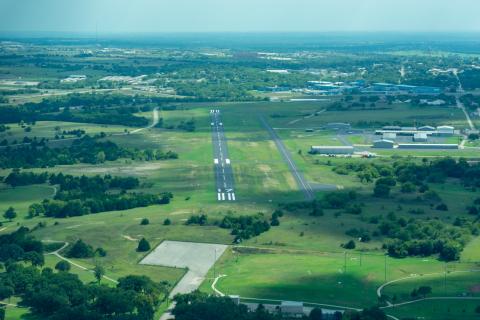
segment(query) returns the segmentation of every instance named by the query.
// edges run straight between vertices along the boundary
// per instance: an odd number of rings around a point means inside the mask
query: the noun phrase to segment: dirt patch
[[[261,164],[262,165],[258,165],[259,170],[263,172],[264,174],[268,176],[268,175],[272,170],[270,166],[269,165]]]
[[[192,214],[192,212],[190,211],[175,211],[168,214],[171,215],[179,215],[188,214]]]
[[[123,235],[121,236],[127,240],[132,241],[138,241],[139,239],[131,237],[127,235]]]
[[[66,227],[66,229],[74,229],[79,227],[83,225],[74,225],[72,226]]]

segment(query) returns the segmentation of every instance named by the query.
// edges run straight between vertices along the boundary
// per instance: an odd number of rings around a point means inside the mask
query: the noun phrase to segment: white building
[[[390,149],[394,148],[394,141],[385,139],[381,139],[383,140],[378,140],[374,141],[373,146],[373,148],[379,148]]]
[[[301,302],[282,301],[280,308],[281,311],[283,315],[293,317],[303,317],[304,313],[304,307],[302,302]]]
[[[382,134],[382,140],[395,140],[397,138],[397,134],[393,132],[386,132]]]
[[[415,133],[413,137],[413,141],[418,142],[427,142],[428,138],[427,134],[425,133]]]
[[[421,126],[423,127],[419,127],[418,130],[421,131],[435,131],[435,128],[431,126]]]
[[[454,127],[452,126],[438,126],[437,129],[437,135],[442,136],[453,136],[454,134]]]

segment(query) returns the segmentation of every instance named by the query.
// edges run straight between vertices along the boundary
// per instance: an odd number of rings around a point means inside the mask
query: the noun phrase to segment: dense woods
[[[154,160],[177,159],[179,155],[172,151],[164,152],[160,150],[148,150],[129,149],[119,146],[114,142],[101,140],[96,137],[91,137],[87,135],[79,139],[73,141],[69,147],[57,148],[52,148],[38,143],[34,141],[29,144],[20,146],[0,148],[0,168],[21,168],[52,167],[58,165],[69,165],[77,163],[99,164],[108,161],[113,161],[124,158],[143,160],[150,161]]]
[[[46,199],[41,202],[30,205],[29,210],[29,217],[44,215],[50,217],[61,218],[117,210],[124,210],[158,204],[165,204],[169,203],[173,196],[170,192],[166,192],[158,194],[151,194],[136,192],[126,192],[140,186],[140,181],[136,178],[132,177],[92,176],[94,177],[65,175],[61,173],[55,174],[23,172],[15,170],[4,179],[5,183],[15,186],[48,182],[59,187],[53,199]]]

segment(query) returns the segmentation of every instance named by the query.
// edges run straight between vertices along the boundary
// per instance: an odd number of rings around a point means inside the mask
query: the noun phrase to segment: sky
[[[174,32],[347,32],[353,31],[384,32],[480,32],[480,0],[474,0],[0,0],[0,32],[67,32],[92,33],[98,28],[98,33],[151,33]]]

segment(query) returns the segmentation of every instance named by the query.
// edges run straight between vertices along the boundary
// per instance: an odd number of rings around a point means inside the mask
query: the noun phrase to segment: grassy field
[[[217,203],[215,192],[209,111],[211,106],[203,104],[189,104],[174,110],[160,112],[166,126],[193,118],[196,125],[195,132],[158,128],[146,129],[136,134],[109,136],[111,140],[125,147],[171,150],[179,154],[178,160],[148,162],[123,160],[96,165],[81,164],[34,170],[82,175],[108,174],[139,177],[143,185],[137,191],[148,192],[172,191],[175,197],[170,204],[59,220],[43,218],[25,219],[28,205],[53,195],[53,187],[45,185],[11,188],[0,186],[0,211],[13,205],[20,215],[12,222],[4,222],[0,232],[11,232],[18,224],[33,227],[43,221],[47,226],[35,230],[34,235],[40,239],[72,242],[79,238],[96,247],[103,247],[109,253],[95,262],[89,259],[76,260],[88,268],[99,262],[105,267],[106,275],[115,279],[130,274],[144,274],[157,281],[166,280],[175,284],[186,270],[138,265],[144,255],[136,252],[137,241],[143,236],[149,240],[153,248],[163,240],[192,241],[231,244],[233,239],[228,230],[213,226],[186,226],[185,221],[193,214],[206,213],[211,221],[219,220],[228,212],[238,215],[261,213],[269,215],[282,203],[303,199],[288,168],[259,120],[259,115],[264,115],[283,140],[298,167],[310,183],[327,184],[358,191],[365,205],[361,216],[342,213],[337,210],[326,210],[323,217],[311,217],[305,212],[287,212],[278,227],[244,242],[244,246],[269,250],[245,249],[229,250],[216,265],[217,274],[226,274],[217,287],[225,293],[260,298],[283,299],[336,304],[359,307],[377,304],[376,288],[385,282],[385,263],[381,238],[374,238],[370,243],[358,243],[356,250],[344,255],[341,245],[352,238],[344,233],[353,226],[372,231],[377,227],[364,221],[370,217],[395,212],[398,216],[412,217],[408,210],[420,207],[426,212],[422,217],[437,218],[451,223],[450,215],[469,217],[464,207],[479,195],[464,190],[457,182],[431,186],[449,207],[449,214],[439,212],[416,200],[414,195],[405,195],[394,189],[391,199],[379,199],[371,197],[373,184],[362,184],[355,175],[339,175],[331,170],[335,165],[353,161],[367,161],[392,162],[392,151],[377,152],[385,157],[371,159],[326,158],[306,154],[312,144],[341,145],[343,141],[333,132],[305,132],[305,127],[317,127],[329,122],[379,121],[387,117],[393,121],[407,121],[431,117],[433,124],[453,124],[463,127],[464,116],[455,109],[414,108],[404,105],[395,105],[391,110],[343,112],[324,112],[317,116],[307,116],[322,109],[330,102],[310,103],[251,103],[212,105],[221,110],[235,177],[237,201]],[[413,287],[425,284],[432,286],[434,296],[445,294],[456,296],[469,291],[468,283],[480,283],[480,274],[449,274],[445,292],[443,272],[445,265],[433,258],[387,259],[386,281],[413,275],[439,272],[439,276],[414,278],[385,288],[385,294],[405,301]],[[81,128],[92,134],[100,132],[119,133],[125,129],[120,126],[99,126],[84,124],[38,122],[32,129],[31,136],[51,138],[57,125],[66,130]],[[472,262],[479,261],[480,238],[475,238],[462,253],[462,264],[447,266],[451,271],[478,267]],[[443,151],[408,151],[401,156],[445,156]],[[13,124],[9,139],[21,139],[26,133],[19,127]],[[452,151],[452,155],[478,157],[476,150]],[[88,272],[73,268],[83,281],[90,282],[94,277]],[[407,306],[390,310],[392,314],[406,315],[413,310]],[[212,270],[200,289],[210,292]],[[8,319],[16,319],[23,310],[8,311]],[[363,143],[362,136],[350,136],[349,143]],[[58,258],[49,255],[46,266],[54,266]],[[141,218],[149,218],[148,226],[140,226]],[[169,226],[162,225],[166,217],[174,222]],[[0,176],[6,176],[10,170],[0,170]],[[461,313],[452,305],[451,314]],[[151,112],[138,114],[150,118]],[[321,197],[324,192],[318,191],[317,196]]]

